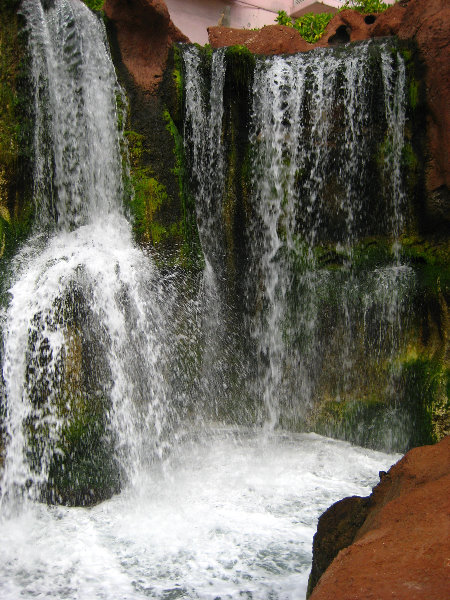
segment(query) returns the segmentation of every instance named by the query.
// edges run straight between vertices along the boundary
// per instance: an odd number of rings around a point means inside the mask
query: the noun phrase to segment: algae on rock
[[[16,0],[6,0],[0,7],[0,257],[12,256],[19,242],[24,239],[29,230],[34,208],[31,201],[30,150],[29,138],[31,129],[27,97],[25,37],[21,20],[16,11],[19,4]]]

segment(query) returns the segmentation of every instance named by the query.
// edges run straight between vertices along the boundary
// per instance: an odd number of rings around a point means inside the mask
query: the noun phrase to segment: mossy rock
[[[91,505],[110,497],[120,490],[121,473],[116,456],[115,440],[109,425],[111,374],[103,348],[107,340],[98,340],[101,333],[93,313],[84,299],[83,291],[75,286],[55,306],[54,321],[46,320],[45,326],[40,315],[36,316],[29,345],[26,388],[34,407],[27,424],[28,446],[28,459],[33,470],[39,473],[43,470],[47,473],[47,482],[42,485],[40,490],[42,499],[49,503],[69,505]],[[55,327],[63,331],[65,340],[62,354],[53,357],[46,335],[46,329]]]
[[[405,401],[412,419],[412,433],[411,446],[423,445],[437,442],[450,433],[450,369],[437,360],[420,356],[406,361],[402,366],[402,378],[405,389]]]
[[[32,200],[31,156],[32,152],[32,120],[30,116],[29,83],[27,77],[28,69],[26,47],[26,35],[21,18],[16,13],[19,3],[12,0],[6,0],[0,7],[0,258],[7,258],[13,255],[18,245],[29,233],[34,211]]]
[[[316,409],[316,413],[312,420],[308,419],[310,429],[320,434],[347,440],[358,445],[375,449],[392,452],[396,451],[403,452],[412,447],[410,436],[410,429],[408,425],[408,414],[404,407],[374,396],[369,396],[358,399],[337,401],[333,400],[324,402]]]

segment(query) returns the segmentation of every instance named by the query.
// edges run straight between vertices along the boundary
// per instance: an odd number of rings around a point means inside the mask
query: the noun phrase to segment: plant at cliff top
[[[318,41],[322,36],[329,22],[330,22],[334,15],[330,13],[321,13],[317,14],[309,13],[294,21],[294,28],[298,30],[300,34],[307,42],[314,43]]]
[[[275,20],[278,24],[286,26],[293,27],[293,21],[291,17],[285,12],[287,11],[280,10],[279,12],[278,10],[278,15]]]
[[[330,13],[320,13],[318,14],[308,13],[299,18],[292,20],[285,11],[278,11],[278,15],[275,21],[279,24],[295,28],[306,41],[310,43],[315,43],[321,38],[328,24],[334,15]]]
[[[86,5],[92,10],[98,12],[102,10],[103,6],[105,0],[83,0]]]
[[[340,10],[345,10],[352,9],[362,13],[380,13],[385,11],[390,6],[384,2],[380,0],[347,0]]]

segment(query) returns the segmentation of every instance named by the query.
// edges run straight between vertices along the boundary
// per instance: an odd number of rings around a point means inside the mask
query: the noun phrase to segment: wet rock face
[[[118,45],[123,63],[139,87],[148,92],[155,93],[161,81],[167,59],[170,46],[175,42],[189,42],[188,38],[178,30],[172,22],[166,5],[163,0],[106,0],[104,7],[105,14],[115,27]]]
[[[349,546],[353,541],[355,536],[367,517],[369,506],[369,499],[356,496],[345,498],[331,506],[319,519],[317,530],[313,542],[313,562],[308,584],[307,596],[309,596],[323,574],[334,559],[340,550]]]
[[[312,590],[314,584],[313,579],[318,573],[314,566],[318,567],[329,559],[329,552],[333,542],[338,553],[313,590],[310,600],[347,600],[351,598],[363,600],[395,598],[401,600],[440,600],[448,595],[448,515],[450,508],[450,435],[437,444],[413,449],[386,473],[381,474],[381,480],[368,499],[346,499],[333,506],[321,517],[314,544],[313,569],[310,582]],[[368,506],[367,515],[362,525],[357,531],[352,544],[339,551],[352,535],[352,525],[362,516],[361,507]]]
[[[426,100],[427,104],[427,145],[428,154],[426,167],[427,209],[430,229],[448,229],[450,225],[450,162],[448,158],[450,153],[450,105],[448,99],[450,95],[450,5],[447,0],[411,0],[398,31],[399,38],[403,40],[411,39],[415,40],[425,67]]]

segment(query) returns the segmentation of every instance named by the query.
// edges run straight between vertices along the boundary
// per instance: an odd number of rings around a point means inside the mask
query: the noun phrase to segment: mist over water
[[[206,92],[199,78],[200,57],[195,47],[183,51],[186,79],[185,152],[192,165],[199,234],[206,263],[197,298],[186,293],[186,278],[160,273],[151,255],[136,247],[123,206],[122,132],[117,128],[124,94],[117,82],[102,22],[80,0],[55,0],[45,10],[39,0],[23,0],[22,10],[28,24],[29,46],[35,92],[34,189],[36,216],[33,234],[12,262],[8,306],[2,310],[2,363],[6,450],[1,475],[0,523],[3,553],[0,568],[0,596],[6,600],[38,597],[75,599],[194,598],[292,599],[304,596],[311,560],[311,544],[318,516],[333,502],[349,494],[366,494],[399,455],[365,449],[312,434],[290,433],[279,428],[290,404],[306,404],[312,400],[316,372],[312,369],[322,349],[317,328],[320,308],[316,301],[330,277],[320,271],[310,250],[321,233],[317,191],[327,157],[314,148],[329,134],[325,108],[331,108],[335,74],[346,90],[363,90],[367,48],[361,47],[352,58],[325,60],[322,54],[257,63],[253,96],[254,192],[258,209],[249,236],[255,247],[250,259],[248,299],[260,293],[260,313],[249,300],[244,318],[239,318],[229,298],[222,220],[225,161],[221,130],[224,113],[225,53],[214,52],[211,64],[211,88]],[[407,269],[397,262],[386,269],[365,273],[365,279],[343,278],[342,298],[353,288],[361,291],[369,321],[375,303],[396,340],[399,309],[409,284]],[[365,125],[355,97],[345,96],[350,130],[344,150],[358,162],[341,161],[340,174],[348,189],[340,206],[344,233],[338,244],[349,245],[358,233],[358,214],[348,182],[358,178],[364,153],[359,147]],[[402,84],[388,59],[383,57],[384,87],[392,95],[390,124],[400,115]],[[285,342],[292,332],[283,326],[291,317],[290,296],[302,289],[301,308],[291,322],[301,333],[307,353]],[[81,413],[84,425],[92,422],[87,449],[78,456],[67,440],[77,433]],[[306,160],[311,178],[302,181],[301,207],[292,193]],[[292,290],[292,266],[300,258],[306,262],[296,289]],[[89,464],[107,490],[102,498],[94,495]],[[400,227],[395,206],[388,223],[394,237]],[[57,503],[82,504],[86,499],[98,503],[92,508],[62,507]],[[78,459],[79,472],[67,472],[65,458]],[[239,342],[245,336],[254,353],[246,357]],[[68,496],[62,489],[66,477],[78,491]],[[344,313],[351,322],[352,306],[344,303]],[[308,102],[309,121],[303,119],[304,102]],[[391,146],[402,142],[395,129]],[[307,216],[299,229],[298,212]],[[248,410],[241,398],[253,398]],[[309,148],[307,160],[299,142]]]
[[[349,494],[367,495],[378,477],[378,469],[387,469],[397,457],[357,447],[311,434],[280,434],[267,437],[241,430],[222,429],[205,430],[178,447],[169,461],[149,469],[141,480],[138,492],[129,490],[91,509],[74,509],[33,505],[16,517],[2,522],[3,558],[0,570],[0,592],[5,600],[38,596],[73,599],[105,598],[112,600],[151,598],[226,599],[240,598],[293,600],[305,596],[311,561],[311,544],[318,516],[334,501]]]

